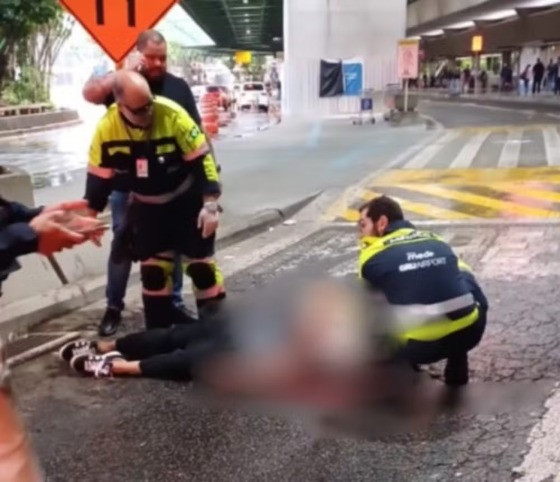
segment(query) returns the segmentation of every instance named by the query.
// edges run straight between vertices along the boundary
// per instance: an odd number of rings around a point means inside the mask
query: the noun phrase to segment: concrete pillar
[[[397,41],[405,36],[406,26],[406,0],[284,0],[284,28],[285,62],[283,80],[283,115],[289,117],[302,117],[323,118],[340,114],[353,114],[358,111],[359,100],[355,97],[319,98],[320,59],[361,59],[364,66],[364,87],[381,91],[387,84],[397,82]]]

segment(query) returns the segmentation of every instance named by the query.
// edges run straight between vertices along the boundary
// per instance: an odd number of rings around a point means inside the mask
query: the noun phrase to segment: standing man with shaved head
[[[181,106],[202,130],[201,119],[191,90],[184,80],[167,72],[167,44],[165,38],[156,30],[148,30],[139,35],[137,42],[137,49],[140,55],[130,68],[140,73],[145,77],[153,94],[170,99]],[[116,332],[121,321],[121,313],[124,307],[124,298],[131,267],[131,261],[122,260],[120,264],[113,263],[111,256],[108,266],[107,301],[107,310],[100,324],[99,331],[101,336],[110,336]],[[213,258],[215,247],[214,238],[202,239],[198,233],[192,233],[198,240],[197,252],[201,258],[191,257],[192,268],[187,271],[192,280],[199,308],[225,297],[225,291],[223,286],[211,292],[200,287],[207,285],[200,278],[209,262],[215,265]],[[114,72],[102,77],[92,78],[86,84],[83,91],[85,99],[92,103],[110,107],[115,101],[113,90],[116,76]],[[123,177],[117,174],[114,181],[114,187],[110,200],[113,222],[113,230],[116,235],[122,228],[126,206],[128,202],[129,188]],[[182,296],[183,278],[182,264],[178,256],[175,263],[173,301],[178,308],[184,309]],[[208,137],[207,142],[213,154],[212,145]]]
[[[98,125],[90,150],[86,197],[91,208],[98,213],[103,211],[114,186],[116,173],[130,189],[130,198],[123,229],[116,233],[111,260],[117,264],[123,259],[141,260],[141,268],[146,325],[148,329],[192,322],[192,318],[174,305],[172,296],[175,253],[179,253],[186,263],[186,272],[193,280],[198,297],[199,307],[209,300],[223,299],[224,295],[222,275],[212,259],[214,240],[219,218],[217,201],[221,193],[217,169],[205,136],[197,124],[178,104],[163,97],[153,97],[147,80],[137,72],[119,71],[114,75],[113,92],[116,103],[112,105]]]

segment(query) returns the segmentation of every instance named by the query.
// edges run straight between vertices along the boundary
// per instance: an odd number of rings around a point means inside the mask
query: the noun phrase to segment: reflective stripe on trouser
[[[173,281],[174,261],[172,253],[165,253],[142,262],[141,267],[143,294],[146,328],[148,329],[170,327],[168,326],[179,324],[188,324],[196,321],[183,311],[177,308],[173,302]]]
[[[476,323],[480,315],[478,306],[469,314],[456,320],[444,319],[427,323],[402,333],[398,333],[397,337],[403,344],[409,340],[424,341],[436,341],[466,328]]]
[[[215,260],[210,257],[205,259],[188,259],[185,263],[185,271],[192,281],[194,294],[197,302],[197,306],[200,307],[212,300],[219,300],[225,298],[225,291],[223,275]]]

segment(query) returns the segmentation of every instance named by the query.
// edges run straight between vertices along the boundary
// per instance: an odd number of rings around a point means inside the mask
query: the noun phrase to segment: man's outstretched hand
[[[64,202],[46,207],[41,213],[45,213],[57,211],[72,212],[85,215],[89,210],[89,205],[87,200],[83,199],[79,200]]]
[[[101,240],[107,228],[104,224],[96,219],[99,213],[89,207],[88,201],[84,199],[64,202],[51,206],[45,208],[41,213],[59,212],[63,212],[64,216],[60,219],[60,223],[69,230],[83,235],[85,239],[90,241],[100,248]]]
[[[29,225],[37,234],[38,238],[38,252],[46,256],[52,255],[53,253],[61,251],[66,248],[70,248],[86,241],[86,237],[65,227],[62,223],[65,215],[65,211],[50,211],[46,211],[32,219]]]
[[[37,234],[38,238],[38,252],[46,256],[83,243],[90,240],[99,245],[99,241],[105,230],[105,226],[98,220],[90,217],[78,215],[68,211],[58,210],[52,210],[52,208],[47,208],[39,215],[32,219],[29,225]]]

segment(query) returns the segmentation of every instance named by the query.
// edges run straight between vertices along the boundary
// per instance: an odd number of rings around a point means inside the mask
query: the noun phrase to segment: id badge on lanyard
[[[148,178],[149,176],[149,166],[148,159],[146,158],[138,158],[136,161],[136,174],[137,178]]]

